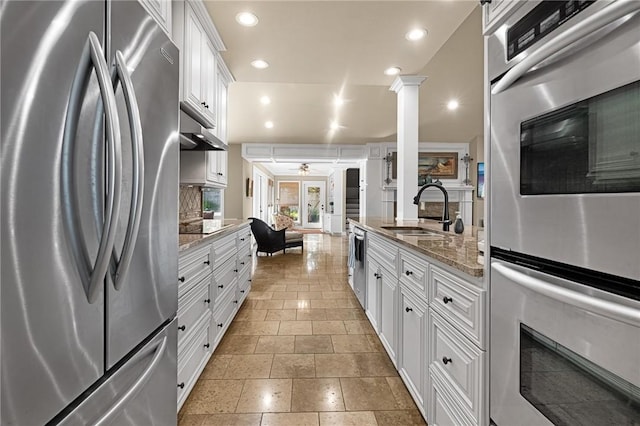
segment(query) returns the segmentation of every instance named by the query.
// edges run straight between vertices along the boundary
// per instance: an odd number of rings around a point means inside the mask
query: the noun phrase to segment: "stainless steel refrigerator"
[[[23,426],[53,424],[175,425],[176,421],[177,222],[179,149],[178,134],[178,50],[142,6],[134,1],[71,1],[4,1],[0,7],[1,177],[1,424]]]

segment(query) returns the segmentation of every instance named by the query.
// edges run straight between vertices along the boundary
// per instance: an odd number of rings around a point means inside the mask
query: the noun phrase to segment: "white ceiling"
[[[477,1],[448,0],[425,1],[219,1],[206,0],[205,4],[227,48],[222,56],[237,81],[229,88],[229,143],[357,143],[396,141],[396,94],[388,90],[395,77],[383,75],[383,70],[391,66],[400,66],[403,74],[423,74],[429,76],[421,88],[420,115],[420,141],[467,142],[482,131],[482,39]],[[236,13],[249,10],[261,20],[255,27],[242,27],[235,20]],[[426,38],[417,42],[406,41],[405,33],[413,27],[424,27],[430,32]],[[445,106],[451,95],[460,97],[461,108],[453,114]],[[265,59],[271,66],[263,71],[250,67],[251,60]],[[452,36],[473,11],[473,24]],[[263,105],[258,101],[263,94],[271,97],[271,104]],[[332,102],[337,94],[346,101],[338,108]],[[341,127],[334,132],[329,129],[331,120],[337,120]],[[442,49],[451,37],[454,49]],[[263,127],[266,120],[274,121],[273,129]]]
[[[328,176],[333,171],[337,169],[343,170],[351,167],[358,168],[359,166],[358,162],[350,163],[346,163],[334,164],[333,162],[321,163],[314,162],[309,164],[309,177],[314,176]],[[261,162],[260,164],[275,176],[298,176],[298,171],[300,167],[301,163],[273,162]]]

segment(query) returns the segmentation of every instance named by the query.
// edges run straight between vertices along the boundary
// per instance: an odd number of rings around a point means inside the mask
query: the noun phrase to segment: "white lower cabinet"
[[[381,274],[380,276],[381,268],[377,260],[369,254],[366,259],[366,307],[366,314],[373,328],[377,332],[379,332],[380,310]]]
[[[381,309],[380,320],[379,337],[394,365],[397,367],[397,342],[398,290],[398,279],[384,268],[381,268],[380,278],[381,286],[380,299],[381,297]]]
[[[203,370],[251,288],[251,272],[250,231],[248,226],[242,226],[235,232],[225,234],[208,242],[180,253],[179,260],[179,292],[177,317],[178,321],[178,375],[177,379],[178,407],[179,411]]]
[[[401,375],[420,410],[424,411],[424,393],[426,344],[428,308],[425,300],[413,294],[408,288],[401,284],[400,291],[400,328],[401,332],[400,336],[399,367]]]
[[[373,232],[368,232],[366,267],[367,291],[367,316],[418,407],[430,425],[468,425],[485,426],[489,424],[488,403],[487,358],[484,345],[486,340],[486,294],[482,279],[474,278],[423,254]]]

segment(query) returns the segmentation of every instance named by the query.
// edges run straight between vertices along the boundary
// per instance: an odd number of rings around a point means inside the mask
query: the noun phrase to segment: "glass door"
[[[317,181],[311,181],[307,182],[303,182],[303,207],[302,224],[303,228],[321,228],[322,224],[321,220],[324,212],[325,196],[325,182]]]

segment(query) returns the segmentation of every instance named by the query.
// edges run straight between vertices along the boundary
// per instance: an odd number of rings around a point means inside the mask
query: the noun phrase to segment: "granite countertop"
[[[385,221],[380,218],[361,218],[357,220],[349,219],[353,223],[369,231],[381,235],[445,264],[474,277],[483,277],[484,273],[483,257],[478,255],[478,227],[465,225],[465,231],[461,234],[454,234],[452,223],[450,232],[442,232],[442,225],[436,221],[423,219],[398,221]],[[424,228],[439,235],[437,236],[416,236],[397,234],[391,230],[383,229],[382,226],[407,226]]]
[[[199,245],[211,242],[213,240],[229,233],[237,231],[239,227],[252,223],[250,220],[238,219],[228,219],[223,221],[223,224],[221,228],[211,233],[205,234],[179,234],[179,252],[181,252]]]

